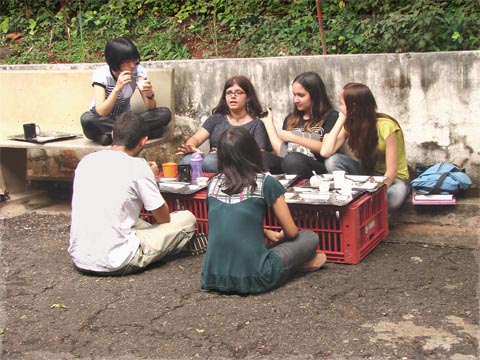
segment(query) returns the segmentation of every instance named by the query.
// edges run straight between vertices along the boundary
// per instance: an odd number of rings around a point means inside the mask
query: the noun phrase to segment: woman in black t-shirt
[[[324,135],[332,129],[338,117],[338,112],[334,110],[327,95],[324,83],[318,74],[311,72],[306,72],[297,76],[292,83],[294,111],[285,118],[281,132],[276,130],[271,112],[263,119],[274,151],[278,155],[283,157],[282,164],[283,171],[290,174],[295,174],[305,177],[310,177],[313,170],[319,174],[327,172],[324,162],[324,158],[319,155]]]

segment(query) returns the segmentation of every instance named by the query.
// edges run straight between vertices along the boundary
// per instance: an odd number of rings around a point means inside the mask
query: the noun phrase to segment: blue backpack
[[[472,181],[467,174],[465,174],[464,170],[453,164],[446,162],[441,162],[429,167],[416,178],[411,181],[412,186],[415,191],[419,193],[426,194],[456,193],[460,190],[466,190],[472,185]]]

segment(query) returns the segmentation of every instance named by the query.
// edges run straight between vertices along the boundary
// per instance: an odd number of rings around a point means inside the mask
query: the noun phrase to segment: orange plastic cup
[[[170,163],[164,163],[162,164],[163,174],[164,177],[168,177],[173,178],[177,176],[177,164],[172,162]]]

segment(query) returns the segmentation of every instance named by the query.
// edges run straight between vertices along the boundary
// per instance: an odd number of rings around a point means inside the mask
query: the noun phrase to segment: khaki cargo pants
[[[196,231],[196,218],[191,212],[187,210],[171,212],[171,222],[163,224],[150,224],[140,218],[134,228],[140,241],[140,245],[136,253],[124,270],[122,275],[137,272],[141,270],[150,264],[158,261],[166,255],[178,253],[190,240],[194,235]]]

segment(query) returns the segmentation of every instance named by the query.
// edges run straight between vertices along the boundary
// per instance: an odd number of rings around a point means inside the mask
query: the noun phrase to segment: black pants
[[[111,133],[115,119],[110,117],[105,117],[101,116],[93,110],[90,110],[81,115],[81,123],[84,134],[89,140],[97,141],[101,135],[107,134],[111,134]],[[138,115],[147,122],[149,129],[148,137],[151,139],[160,137],[164,134],[165,127],[171,120],[171,114],[170,109],[163,107],[158,107],[158,108],[146,111]]]
[[[263,157],[264,165],[269,172],[273,174],[281,174],[282,172],[282,157],[279,156],[272,152],[269,152],[266,151],[262,152]]]
[[[312,169],[318,174],[328,173],[323,160],[317,160],[317,159],[298,152],[291,152],[286,155],[283,160],[282,165],[283,171],[288,174],[296,174],[301,176],[305,178],[310,178],[312,175]]]

